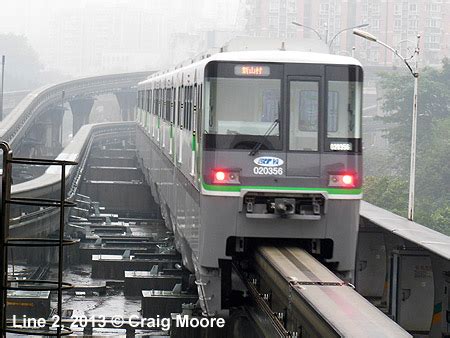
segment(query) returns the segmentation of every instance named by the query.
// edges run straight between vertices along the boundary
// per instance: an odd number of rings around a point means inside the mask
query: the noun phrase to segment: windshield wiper
[[[279,123],[279,119],[275,119],[268,129],[264,134],[261,140],[255,144],[255,145],[249,153],[249,156],[253,156],[256,154],[257,154],[264,142],[271,133]]]

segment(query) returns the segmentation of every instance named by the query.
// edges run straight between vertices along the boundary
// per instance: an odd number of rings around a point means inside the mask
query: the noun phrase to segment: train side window
[[[184,101],[183,118],[183,125],[186,129],[187,128],[187,124],[188,106],[187,102],[188,98],[188,87],[185,87],[184,90]]]
[[[191,101],[190,118],[190,130],[194,130],[193,125],[194,121],[194,117],[195,101],[195,87],[193,86],[191,86]]]
[[[189,91],[189,86],[185,87],[185,93],[184,100],[185,104],[184,115],[184,125],[185,129],[188,129],[188,117],[189,107],[188,103]]]
[[[187,129],[189,130],[193,129],[191,128],[192,114],[192,110],[193,106],[192,101],[192,86],[189,86],[188,95],[188,100],[189,106],[187,120]]]
[[[150,108],[149,110],[151,115],[153,112],[153,99],[154,91],[152,90],[150,90],[151,97],[150,100]]]
[[[165,90],[167,91],[166,96],[166,108],[165,117],[166,121],[170,121],[170,112],[171,94],[171,90],[172,89],[168,88]]]
[[[141,104],[140,102],[141,106],[141,109],[144,109],[144,92],[146,91],[142,91],[141,94]]]
[[[168,88],[165,89],[166,95],[166,100],[164,102],[164,120],[169,121],[169,117],[170,103],[169,99],[170,93],[170,89]]]
[[[161,119],[163,119],[164,121],[165,115],[165,111],[166,101],[165,103],[166,95],[166,89],[164,89],[166,88],[162,89],[162,97],[161,104],[162,102],[161,109]]]
[[[148,113],[150,110],[150,105],[151,95],[151,91],[149,90],[145,91],[147,92],[146,109],[145,109]]]
[[[188,108],[187,125],[187,129],[190,130],[191,130],[191,125],[192,107],[192,86],[189,86],[188,93]]]
[[[171,94],[170,111],[170,122],[173,124],[175,120],[175,88],[172,87],[171,89],[172,95]]]
[[[154,113],[156,117],[158,115],[159,103],[159,89],[156,89],[155,92],[155,109]]]
[[[161,89],[157,89],[156,92],[156,110],[155,115],[158,116],[159,116],[159,107],[161,103],[160,102]]]
[[[163,103],[163,89],[161,89],[163,88],[159,89],[159,105],[158,116],[161,117],[162,117]]]
[[[202,118],[203,114],[202,109],[202,99],[203,101],[202,94],[202,85],[201,83],[198,87],[197,112],[197,119],[196,130],[198,135],[198,139],[200,138],[202,125]]]
[[[163,113],[165,104],[164,99],[164,89],[160,89],[160,106],[159,115],[162,119],[163,117]]]
[[[157,111],[157,91],[155,88],[153,91],[154,95],[153,93],[153,114],[156,115]]]
[[[193,113],[192,126],[192,130],[196,131],[197,127],[196,121],[198,114],[198,87],[196,83],[195,82],[193,89]]]
[[[183,110],[183,103],[182,99],[183,91],[184,90],[183,87],[178,87],[178,108],[177,125],[181,127],[182,127],[183,117],[182,118]]]
[[[145,106],[146,102],[146,92],[144,89],[143,94],[143,109],[145,112],[146,108]]]
[[[166,116],[167,104],[168,91],[167,88],[165,88],[163,89],[164,101],[163,99],[164,105],[163,103],[162,118],[164,120],[166,120]]]
[[[152,103],[152,90],[148,90],[148,100],[147,104],[148,110],[146,110],[150,113],[151,113]]]
[[[156,95],[155,110],[155,114],[157,117],[159,110],[159,89],[156,90]]]
[[[180,92],[178,87],[176,87],[175,90],[176,96],[174,99],[174,123],[177,127],[179,124],[180,109],[179,104],[180,96]]]
[[[197,96],[197,86],[195,83],[192,87],[192,96],[191,94],[192,100],[192,107],[191,126],[191,130],[195,130],[195,121],[197,105],[197,99],[196,94]]]
[[[165,103],[166,101],[165,110],[165,120],[168,121],[170,120],[170,97],[171,93],[170,92],[170,88],[166,88],[166,98]]]
[[[162,91],[163,98],[162,101],[162,105],[161,116],[162,120],[165,120],[166,114],[166,108],[167,90],[165,87]]]
[[[143,104],[143,109],[144,111],[148,111],[148,90],[145,90],[143,93],[143,101],[142,106]]]

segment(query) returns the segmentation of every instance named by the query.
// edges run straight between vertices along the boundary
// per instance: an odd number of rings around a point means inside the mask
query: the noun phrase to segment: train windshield
[[[206,79],[205,101],[209,103],[205,110],[205,124],[206,146],[228,149],[251,149],[261,141],[263,149],[281,149],[281,139],[280,124],[274,122],[278,120],[280,112],[281,92],[282,72],[277,65],[251,65],[220,63],[212,64],[209,68],[209,73]]]

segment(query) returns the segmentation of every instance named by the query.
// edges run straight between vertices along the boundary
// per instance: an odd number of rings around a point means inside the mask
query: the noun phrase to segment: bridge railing
[[[449,303],[450,281],[450,237],[419,224],[411,221],[368,203],[362,201],[360,213],[360,225],[356,266],[356,289],[364,296],[371,299],[404,328],[413,333],[428,333],[432,336],[448,335],[449,331],[450,309]]]
[[[62,93],[64,90],[66,99],[80,95],[95,95],[122,89],[126,87],[134,86],[140,81],[146,78],[151,72],[137,72],[135,73],[126,73],[100,76],[78,79],[54,85],[47,85],[35,90],[26,96],[5,118],[0,124],[0,139],[9,143],[13,147],[16,142],[27,130],[33,122],[48,106],[61,104]]]

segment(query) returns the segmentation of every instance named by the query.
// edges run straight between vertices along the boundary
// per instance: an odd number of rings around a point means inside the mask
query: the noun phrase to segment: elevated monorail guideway
[[[279,336],[304,337],[409,337],[412,336],[355,291],[352,287],[345,283],[303,249],[297,247],[261,246],[254,252],[254,271],[242,273],[240,267],[237,268],[240,274],[247,276],[247,286],[251,295],[254,299],[254,305],[249,312],[250,316],[261,329],[261,333],[267,337]]]
[[[66,100],[88,95],[97,95],[107,93],[114,93],[119,92],[125,88],[131,88],[151,74],[153,72],[136,72],[134,73],[127,73],[106,75],[82,78],[61,83],[54,85],[47,85],[37,89],[26,96],[0,124],[0,137],[3,141],[8,142],[13,149],[33,124],[47,109],[53,105],[60,105],[62,94],[64,91]]]
[[[87,156],[89,153],[92,143],[95,138],[109,137],[112,135],[125,135],[134,132],[135,126],[135,122],[119,122],[117,123],[104,123],[87,125],[81,128],[74,138],[56,158],[56,160],[65,160],[76,161],[80,164],[77,166],[68,166],[66,173],[67,190],[69,199],[73,199],[80,183],[81,175],[85,169]],[[42,208],[38,210],[30,209],[19,209],[11,213],[11,227],[10,231],[14,234],[18,234],[25,233],[29,236],[38,233],[44,233],[48,234],[55,230],[54,218],[57,214],[53,208]],[[20,198],[26,196],[36,198],[44,198],[56,193],[59,191],[59,170],[51,165],[44,174],[32,180],[22,183],[13,185],[11,191],[12,198]]]

